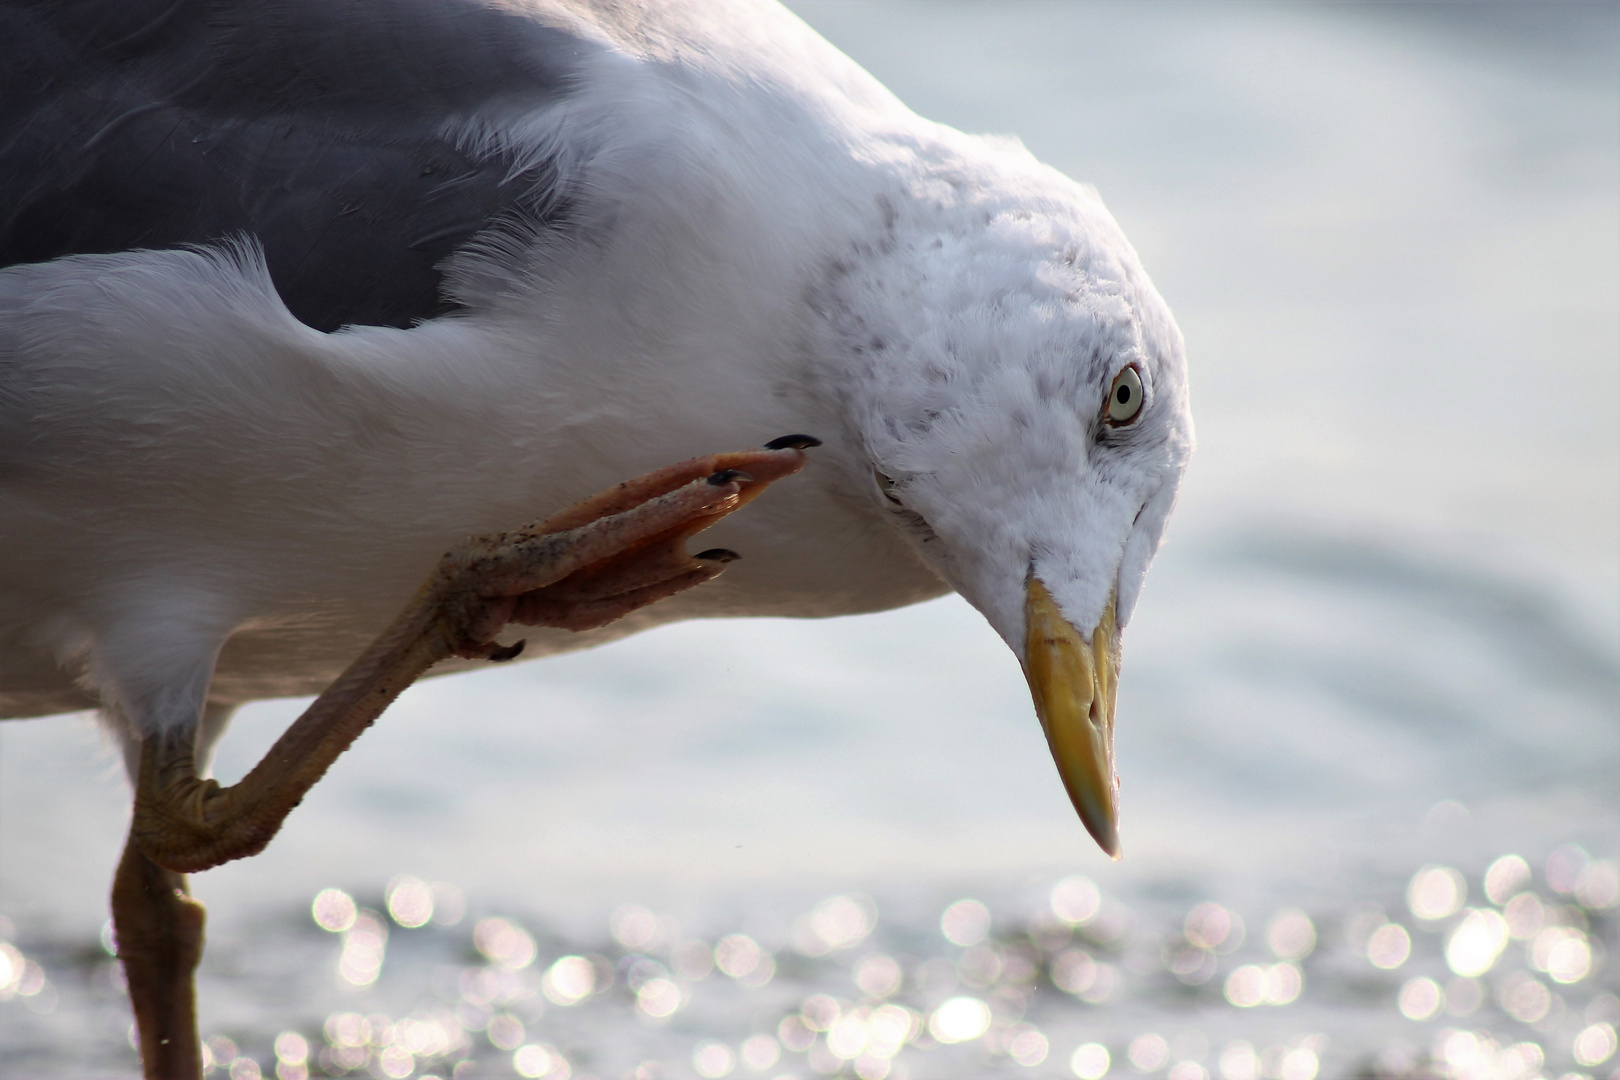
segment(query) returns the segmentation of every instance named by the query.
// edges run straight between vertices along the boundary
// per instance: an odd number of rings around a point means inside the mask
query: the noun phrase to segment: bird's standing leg
[[[143,1063],[147,1080],[190,1080],[201,1073],[190,980],[202,946],[202,908],[187,895],[182,875],[261,852],[289,813],[339,756],[409,684],[439,660],[454,656],[511,659],[519,649],[497,647],[493,637],[510,622],[582,630],[603,624],[717,576],[735,555],[719,550],[689,556],[684,540],[742,506],[774,481],[802,469],[811,439],[790,436],[763,450],[697,458],[627,482],[532,526],[469,541],[448,554],[398,618],[329,686],[241,781],[228,789],[199,776],[194,730],[154,735],[142,741],[130,839],[114,885],[115,923],[141,1035]]]
[[[119,959],[123,966],[147,1076],[176,1080],[190,1080],[201,1072],[200,1045],[197,1037],[193,976],[203,951],[205,912],[202,905],[190,897],[186,877],[153,863],[138,847],[131,833],[114,879],[111,903]],[[196,740],[198,755],[206,762],[234,707],[210,704],[205,707]]]
[[[120,860],[112,891],[112,909],[119,959],[123,966],[139,1039],[146,1080],[193,1080],[201,1075],[200,1043],[197,1035],[193,976],[202,953],[205,913],[202,905],[190,897],[185,877],[152,862],[139,848],[132,831]]]

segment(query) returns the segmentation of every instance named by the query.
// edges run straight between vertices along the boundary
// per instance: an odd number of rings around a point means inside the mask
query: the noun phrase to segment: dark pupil
[[[1116,397],[1118,402],[1123,405],[1129,403],[1131,395],[1131,388],[1127,385],[1121,385],[1117,388]]]

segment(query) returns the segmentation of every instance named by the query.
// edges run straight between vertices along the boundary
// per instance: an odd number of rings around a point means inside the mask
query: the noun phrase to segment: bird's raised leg
[[[114,887],[115,924],[137,1014],[147,1080],[190,1080],[200,1072],[190,977],[201,951],[202,909],[186,895],[183,875],[261,852],[289,813],[339,756],[407,686],[437,661],[453,656],[511,659],[519,649],[496,646],[494,636],[510,622],[584,630],[716,577],[735,555],[717,550],[687,556],[684,541],[757,496],[771,482],[802,469],[812,438],[787,437],[762,450],[693,459],[620,485],[543,521],[519,530],[473,539],[449,553],[399,616],[291,726],[241,782],[228,788],[198,776],[194,731],[153,735],[142,742],[130,839]]]

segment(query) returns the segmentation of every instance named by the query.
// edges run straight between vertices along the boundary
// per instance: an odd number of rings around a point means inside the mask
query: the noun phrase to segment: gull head
[[[1086,828],[1108,854],[1118,858],[1118,784],[1113,763],[1113,723],[1122,638],[1168,519],[1193,442],[1182,339],[1165,304],[1096,194],[1006,148],[1017,167],[932,185],[898,215],[885,250],[844,275],[841,336],[847,366],[839,389],[869,470],[871,503],[927,565],[980,611],[1020,659],[1061,778]]]

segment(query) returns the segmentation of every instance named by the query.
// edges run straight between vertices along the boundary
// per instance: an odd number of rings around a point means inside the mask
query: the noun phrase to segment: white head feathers
[[[874,469],[874,489],[932,567],[981,610],[1021,657],[1024,583],[1030,573],[1040,577],[1075,626],[1090,629],[1117,589],[1118,622],[1127,622],[1168,515],[1193,440],[1181,337],[1125,238],[1093,192],[1038,164],[1020,147],[1003,144],[937,163],[896,216],[883,250],[842,274],[836,287],[844,314],[838,324],[850,361],[842,389]],[[1144,400],[1129,424],[1110,424],[1105,413],[1113,380],[1129,365],[1139,373]]]

